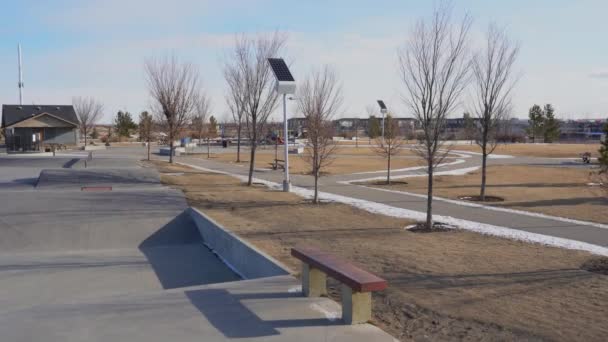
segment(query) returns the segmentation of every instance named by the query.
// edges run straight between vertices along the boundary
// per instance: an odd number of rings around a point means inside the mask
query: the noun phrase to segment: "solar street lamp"
[[[282,58],[268,58],[268,62],[276,78],[275,89],[278,94],[282,95],[283,99],[284,132],[284,171],[283,192],[290,192],[289,164],[288,155],[288,125],[286,113],[286,98],[288,94],[295,94],[296,87],[295,80],[285,62]]]
[[[381,132],[382,140],[384,143],[385,129],[385,115],[387,112],[387,108],[383,100],[377,100],[378,105],[380,106],[380,110],[382,114],[382,123]]]

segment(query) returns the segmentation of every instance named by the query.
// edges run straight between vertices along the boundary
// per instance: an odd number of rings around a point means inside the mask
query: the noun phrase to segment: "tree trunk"
[[[150,143],[151,145],[150,140],[149,136],[148,135],[147,144],[147,160],[150,161],[150,149],[151,151]]]
[[[84,131],[84,149],[82,150],[86,150],[87,140],[87,130],[85,126]]]
[[[390,185],[390,181],[391,167],[391,153],[389,153],[388,156],[387,174],[387,184]]]
[[[170,136],[170,140],[169,145],[170,149],[169,158],[169,163],[173,163],[174,144],[174,140],[172,136]]]
[[[208,137],[207,140],[207,157],[209,160],[210,156],[210,137]]]
[[[255,159],[255,154],[257,146],[257,144],[254,138],[251,144],[250,163],[248,179],[248,181],[247,185],[250,186],[252,185],[252,181],[254,169]]]
[[[316,204],[318,203],[318,183],[319,173],[318,169],[316,169],[314,175],[314,194],[313,203]]]
[[[434,167],[433,162],[431,157],[429,157],[428,164],[428,178],[427,201],[427,206],[426,225],[427,229],[432,229],[433,227],[432,209],[433,193],[433,171]]]
[[[482,202],[485,201],[486,180],[487,159],[487,155],[486,148],[483,149],[482,162],[482,171],[481,184],[480,195],[480,199]]]
[[[241,139],[241,128],[239,123],[239,127],[237,129],[237,155],[236,162],[239,163],[240,163],[240,157]]]

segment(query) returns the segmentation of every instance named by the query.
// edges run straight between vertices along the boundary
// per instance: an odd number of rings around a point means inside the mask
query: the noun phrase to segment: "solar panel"
[[[384,102],[382,101],[384,100],[377,100],[377,102],[379,105],[381,109],[382,110],[386,110],[387,108]]]
[[[268,61],[272,69],[275,76],[280,83],[282,81],[287,82],[293,82],[295,81],[288,67],[285,62],[282,58],[268,58]]]

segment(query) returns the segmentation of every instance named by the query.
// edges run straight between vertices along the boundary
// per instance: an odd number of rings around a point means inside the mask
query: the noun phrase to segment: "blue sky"
[[[292,69],[297,79],[301,79],[315,66],[330,64],[336,68],[343,83],[345,101],[342,116],[364,116],[366,105],[374,104],[376,98],[384,98],[398,116],[409,116],[399,97],[403,90],[397,75],[396,50],[403,44],[414,21],[429,14],[433,6],[433,1],[300,1],[110,0],[101,1],[73,0],[4,0],[0,14],[0,103],[18,102],[16,56],[16,44],[21,42],[24,54],[25,103],[70,103],[72,96],[93,96],[106,104],[105,122],[119,109],[137,113],[149,107],[149,99],[143,78],[144,58],[172,54],[198,65],[206,87],[213,98],[216,115],[221,117],[225,112],[223,96],[225,88],[220,69],[221,59],[230,48],[235,34],[268,32],[279,29],[290,35],[284,57],[293,60]],[[521,53],[516,68],[522,73],[513,95],[514,116],[523,117],[532,104],[554,103],[561,118],[608,118],[608,19],[608,2],[597,0],[546,0],[510,1],[454,0],[455,15],[470,12],[475,21],[471,37],[474,46],[490,21],[506,26],[512,38],[521,44]]]

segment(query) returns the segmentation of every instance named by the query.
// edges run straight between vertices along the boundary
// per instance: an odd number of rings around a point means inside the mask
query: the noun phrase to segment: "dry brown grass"
[[[503,154],[517,156],[543,157],[554,158],[578,158],[582,154],[589,151],[593,157],[597,157],[600,146],[599,144],[559,144],[554,144],[499,144],[494,152],[496,154]],[[477,144],[472,145],[454,145],[452,148],[455,152],[460,151],[482,152]]]
[[[347,174],[361,172],[386,170],[386,159],[374,154],[370,148],[339,148],[336,155],[332,157],[332,163],[324,169],[323,173],[332,175],[339,174]],[[300,155],[290,155],[290,172],[294,174],[310,174],[311,170],[310,164]],[[262,150],[256,154],[256,168],[270,168],[275,158],[274,152],[269,150]],[[417,158],[396,158],[391,161],[392,169],[404,168],[421,165],[421,160]],[[236,153],[223,153],[211,155],[213,160],[230,163],[235,163],[236,159]],[[247,149],[241,153],[241,165],[248,165],[250,156]],[[278,159],[283,160],[282,148],[278,150]],[[402,156],[412,156],[409,151],[404,151]],[[198,158],[206,158],[206,154],[200,154]],[[352,156],[346,156],[346,154],[352,154]]]
[[[604,223],[608,223],[608,199],[598,186],[588,186],[591,179],[589,170],[569,168],[529,166],[505,166],[488,166],[488,176],[487,195],[500,197],[504,198],[505,202],[490,202],[486,204],[502,207],[536,212],[563,217]],[[470,196],[479,194],[480,179],[481,170],[462,176],[437,176],[434,185],[434,192],[437,196],[456,199],[460,196]],[[402,182],[389,186],[392,189],[424,194],[427,190],[426,177],[406,178],[407,184]],[[386,185],[375,185],[381,187]]]
[[[374,294],[374,323],[402,340],[560,340],[603,341],[608,333],[608,277],[580,270],[579,266],[591,257],[587,253],[535,245],[461,231],[424,234],[408,232],[401,228],[409,222],[359,210],[343,204],[312,205],[293,194],[271,191],[263,187],[245,187],[229,176],[194,171],[185,167],[158,162],[157,166],[164,172],[185,172],[183,176],[163,175],[162,182],[183,189],[191,205],[199,208],[225,226],[253,243],[295,270],[299,269],[298,263],[289,255],[291,247],[297,244],[311,244],[340,255],[389,280],[389,289]],[[336,299],[336,284],[331,282],[330,293]]]

